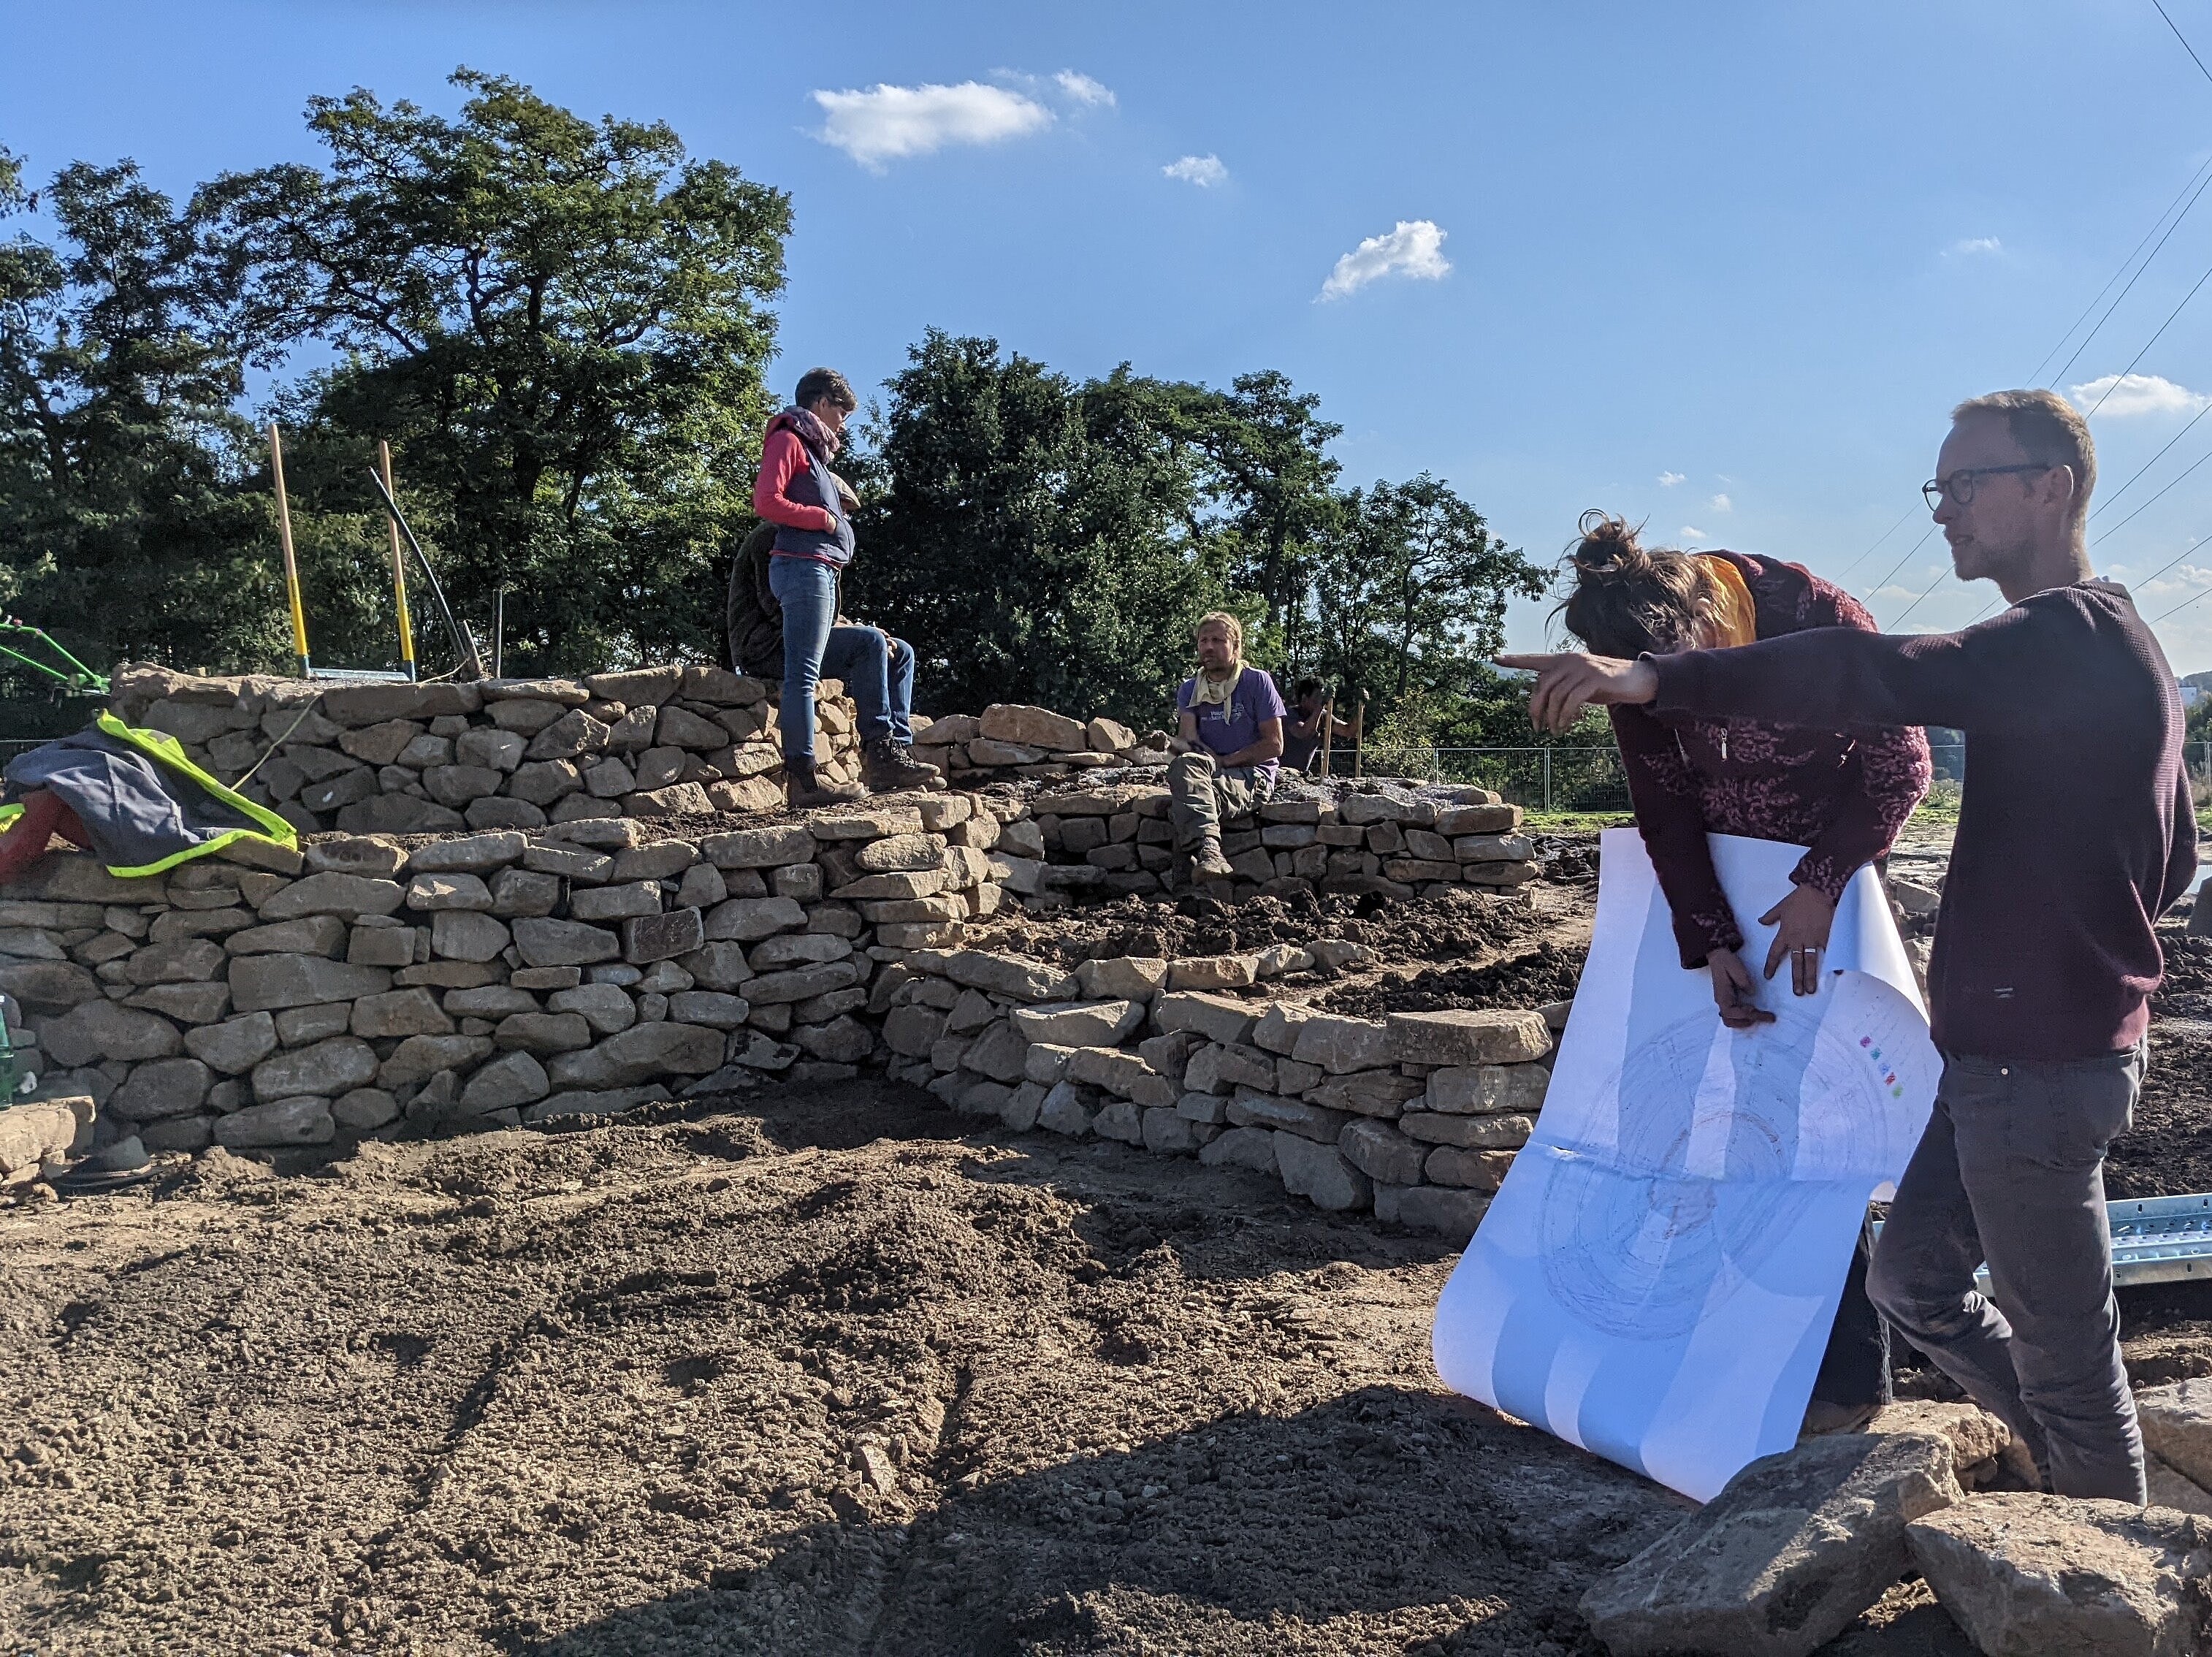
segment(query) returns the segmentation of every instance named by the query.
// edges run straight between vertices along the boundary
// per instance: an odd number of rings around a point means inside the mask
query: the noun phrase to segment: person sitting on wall
[[[1312,775],[1322,748],[1324,736],[1349,737],[1354,729],[1349,722],[1334,716],[1322,680],[1310,676],[1299,679],[1294,687],[1296,711],[1285,720],[1282,764],[1290,769]]]
[[[910,645],[877,629],[850,624],[839,615],[842,571],[854,554],[852,490],[829,469],[857,399],[842,375],[818,367],[800,377],[793,403],[769,423],[752,504],[765,529],[747,540],[733,568],[729,612],[732,666],[783,683],[780,713],[789,807],[799,811],[855,800],[870,791],[889,792],[930,786],[940,777],[938,769],[913,759],[910,716],[915,656]],[[863,787],[824,784],[817,775],[815,687],[824,674],[842,679],[858,704],[864,751]]]
[[[1179,734],[1189,747],[1169,766],[1170,813],[1178,852],[1190,858],[1194,876],[1223,880],[1234,873],[1221,848],[1222,819],[1250,812],[1271,795],[1284,746],[1285,704],[1270,674],[1242,663],[1242,624],[1234,616],[1215,612],[1200,618],[1194,639],[1200,672],[1182,683],[1177,696]]]

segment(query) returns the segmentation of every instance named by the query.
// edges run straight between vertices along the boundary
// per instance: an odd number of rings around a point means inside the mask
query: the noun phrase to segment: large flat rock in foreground
[[[2158,1508],[2141,1509],[2118,1501],[2079,1501],[2038,1493],[1985,1495],[1916,1521],[1908,1528],[1912,1554],[1942,1605],[1987,1657],[2191,1657],[2212,1648],[2212,1520]]]
[[[1669,1657],[1688,1652],[1727,1653],[1731,1657],[1807,1657],[1846,1628],[1910,1568],[1907,1523],[1960,1502],[1949,1438],[1936,1432],[1840,1435],[1813,1440],[1746,1466],[1707,1506],[1592,1587],[1580,1608],[1613,1657]]]

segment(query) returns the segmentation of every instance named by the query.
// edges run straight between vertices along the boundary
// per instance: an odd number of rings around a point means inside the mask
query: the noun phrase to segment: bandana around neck
[[[1195,676],[1191,700],[1192,708],[1205,705],[1228,705],[1244,670],[1242,662],[1233,663],[1228,674],[1222,679],[1213,680],[1203,669]]]

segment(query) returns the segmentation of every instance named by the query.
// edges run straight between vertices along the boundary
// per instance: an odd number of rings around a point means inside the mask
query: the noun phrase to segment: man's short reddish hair
[[[2084,509],[2095,484],[2097,469],[2094,442],[2084,416],[2064,397],[2047,389],[2018,389],[1993,393],[1960,403],[1952,412],[1954,423],[1972,416],[1990,415],[2003,420],[2010,435],[2033,462],[2071,467],[2075,482],[2075,510]]]

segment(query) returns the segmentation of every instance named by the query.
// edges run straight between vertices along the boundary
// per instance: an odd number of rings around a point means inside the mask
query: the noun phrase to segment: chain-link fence
[[[1480,785],[1499,793],[1507,801],[1536,811],[1593,813],[1632,810],[1620,752],[1615,747],[1383,747],[1371,744],[1358,762],[1362,774]],[[1955,797],[1964,780],[1966,752],[1964,745],[1931,745],[1932,798]],[[2185,744],[2184,754],[2201,804],[2212,804],[2212,741]],[[1352,775],[1355,756],[1340,749],[1330,755],[1329,774],[1340,777]]]
[[[1615,747],[1426,747],[1388,748],[1370,745],[1359,764],[1364,775],[1413,777],[1425,781],[1474,784],[1496,791],[1506,801],[1532,810],[1571,812],[1626,812],[1631,807],[1620,755]],[[1330,774],[1341,777],[1352,774],[1353,755],[1340,751],[1331,755]]]

